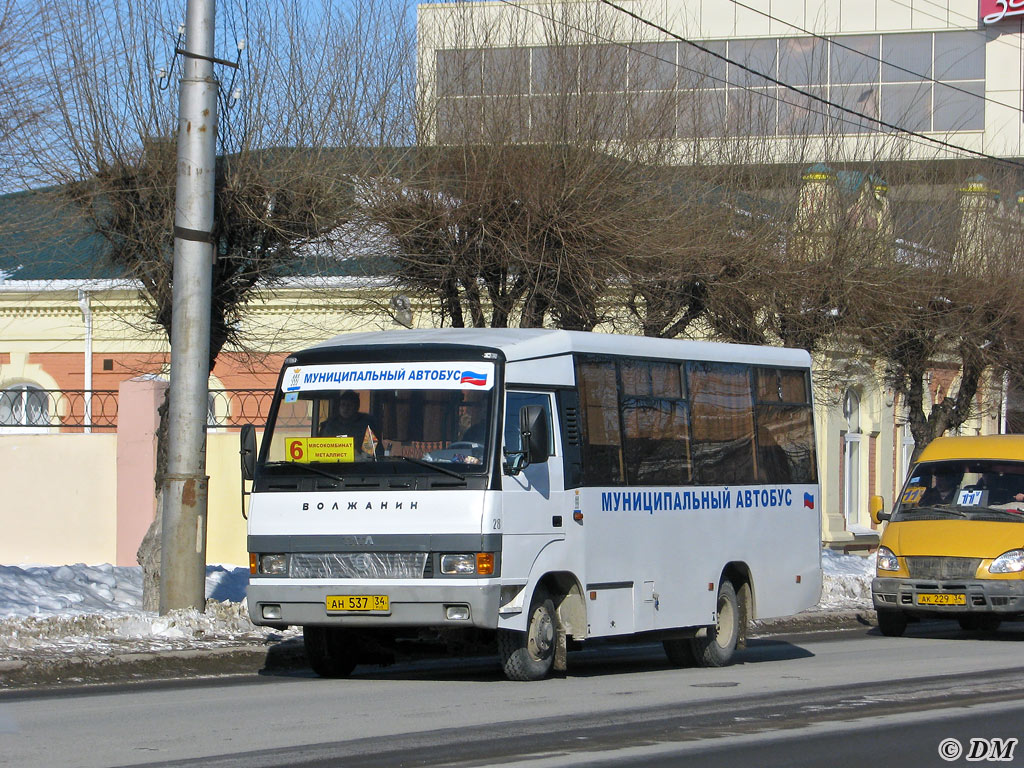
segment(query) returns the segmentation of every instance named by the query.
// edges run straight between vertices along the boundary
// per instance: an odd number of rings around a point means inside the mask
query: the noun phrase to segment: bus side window
[[[505,450],[514,452],[521,450],[519,428],[520,410],[523,406],[536,405],[543,407],[548,426],[549,442],[548,451],[551,456],[554,452],[550,397],[546,394],[521,392],[508,392],[506,395],[504,433]]]

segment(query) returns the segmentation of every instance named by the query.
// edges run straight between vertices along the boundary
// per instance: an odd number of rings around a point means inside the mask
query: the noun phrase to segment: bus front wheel
[[[313,670],[318,676],[330,678],[344,678],[350,675],[357,663],[355,648],[344,630],[337,628],[317,626],[303,626],[303,637],[307,658]]]
[[[510,681],[528,681],[539,680],[547,677],[552,668],[555,654],[557,626],[557,618],[553,602],[546,594],[539,590],[532,601],[526,632],[507,630],[499,630],[497,634],[498,649],[505,675]]]
[[[717,619],[716,624],[707,628],[704,634],[694,638],[691,641],[694,658],[697,664],[704,667],[720,667],[728,665],[732,660],[740,634],[741,613],[735,589],[730,581],[724,579],[719,588],[717,604]]]

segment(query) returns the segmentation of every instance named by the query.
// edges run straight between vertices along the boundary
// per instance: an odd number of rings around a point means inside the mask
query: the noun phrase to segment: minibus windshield
[[[493,389],[420,388],[366,389],[319,388],[284,393],[264,438],[270,442],[264,458],[266,467],[278,468],[304,464],[304,469],[339,477],[353,473],[374,473],[375,465],[401,464],[404,472],[413,467],[417,472],[439,471],[457,476],[486,472],[492,453]]]
[[[893,520],[932,519],[947,517],[961,517],[967,519],[1018,520],[1024,522],[1024,462],[1000,460],[945,460],[918,464],[911,472],[893,516]]]

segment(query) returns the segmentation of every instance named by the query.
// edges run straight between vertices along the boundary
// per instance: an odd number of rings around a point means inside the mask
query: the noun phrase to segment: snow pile
[[[871,581],[875,573],[876,558],[874,554],[866,557],[855,555],[845,555],[824,548],[822,552],[823,580],[822,593],[819,610],[853,610],[868,609],[872,608],[871,593]]]
[[[0,566],[0,616],[32,616],[93,613],[113,610],[140,610],[142,599],[141,571],[138,567],[91,566],[77,565],[71,566],[18,568],[10,566]]]
[[[250,622],[245,601],[248,569],[208,565],[206,581],[207,604],[205,614],[194,610],[173,611],[164,617],[142,610],[142,579],[140,567],[76,566],[0,566],[0,656],[43,652],[102,653],[164,650],[236,645],[271,640],[296,634],[298,630],[279,631],[255,626]],[[866,610],[871,608],[870,585],[876,558],[840,554],[824,549],[822,555],[824,579],[821,601],[814,611]]]
[[[75,565],[67,566],[0,567],[0,652],[60,650],[81,652],[150,651],[236,645],[282,635],[275,631],[253,625],[249,619],[244,598],[248,579],[248,569],[208,565],[206,579],[207,606],[203,614],[194,609],[173,611],[163,617],[142,610],[142,576],[140,567],[128,567]]]

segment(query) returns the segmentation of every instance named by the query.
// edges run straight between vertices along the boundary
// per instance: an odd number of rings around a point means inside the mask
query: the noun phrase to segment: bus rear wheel
[[[499,630],[497,634],[498,649],[505,675],[510,681],[530,681],[543,679],[548,676],[553,666],[556,644],[557,618],[553,602],[546,594],[539,590],[532,601],[526,632],[507,630]]]
[[[313,670],[318,676],[330,678],[347,678],[357,665],[356,649],[344,629],[330,627],[314,626],[303,626],[303,637],[307,658]]]
[[[697,662],[694,653],[692,638],[671,638],[663,641],[663,647],[669,662],[673,666],[682,668],[695,666]]]
[[[719,587],[717,605],[717,619],[716,624],[707,628],[704,634],[691,639],[693,655],[697,665],[705,667],[722,667],[731,663],[740,634],[741,613],[735,589],[729,580],[723,580]]]

